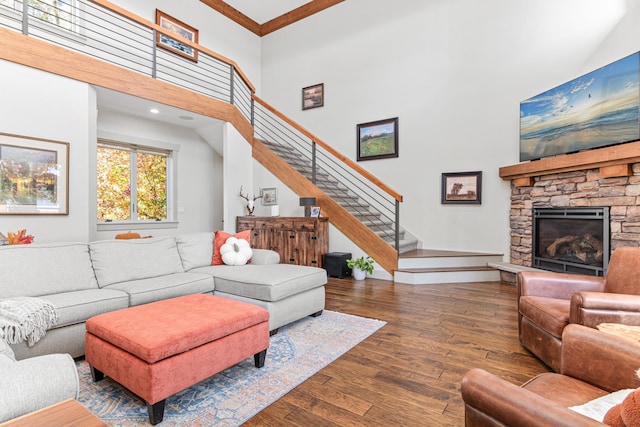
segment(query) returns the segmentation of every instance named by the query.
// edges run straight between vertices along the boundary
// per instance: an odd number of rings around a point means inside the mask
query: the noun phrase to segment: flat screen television
[[[640,95],[640,51],[526,100],[520,102],[520,161],[533,160],[633,141],[640,139],[640,119],[639,115]]]

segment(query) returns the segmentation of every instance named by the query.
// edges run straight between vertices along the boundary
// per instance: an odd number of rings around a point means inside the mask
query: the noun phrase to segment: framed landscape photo
[[[180,36],[194,43],[198,43],[198,30],[184,23],[157,9],[156,10],[156,24],[163,28]],[[156,40],[156,45],[162,48],[192,61],[197,62],[198,58],[198,51],[190,46],[161,33],[157,33]]]
[[[0,133],[0,214],[8,215],[31,214],[49,214],[68,215],[68,199],[69,143],[29,137]]]
[[[357,124],[357,161],[366,160],[398,157],[398,117],[366,123]]]
[[[474,172],[442,173],[442,195],[441,204],[481,204],[482,171],[476,171]]]
[[[275,188],[264,188],[263,187],[261,196],[262,200],[262,205],[264,206],[268,206],[277,205],[277,189]]]
[[[315,85],[306,87],[302,89],[302,109],[304,110],[321,107],[324,105],[324,84],[320,83]]]

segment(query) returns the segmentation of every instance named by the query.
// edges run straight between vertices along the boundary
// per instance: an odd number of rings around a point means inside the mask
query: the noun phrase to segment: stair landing
[[[398,267],[394,275],[394,282],[410,284],[432,284],[500,281],[500,270],[489,266],[488,264],[502,262],[503,254],[429,249],[416,249],[399,255]]]

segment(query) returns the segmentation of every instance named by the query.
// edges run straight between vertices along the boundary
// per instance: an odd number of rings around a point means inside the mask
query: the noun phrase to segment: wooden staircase
[[[394,275],[394,282],[409,284],[433,284],[475,282],[488,282],[500,280],[500,270],[489,266],[488,263],[501,263],[503,258],[503,254],[452,251],[442,250],[416,249],[404,253],[399,256],[398,267]]]
[[[315,185],[339,205],[356,218],[365,226],[389,244],[395,244],[395,231],[393,222],[373,210],[367,202],[361,198],[344,184],[319,166],[315,174]],[[310,181],[314,180],[313,172],[308,162],[300,152],[289,146],[266,141],[260,141],[269,149]],[[399,252],[406,252],[417,248],[418,239],[406,232],[404,228],[400,226],[399,239]]]

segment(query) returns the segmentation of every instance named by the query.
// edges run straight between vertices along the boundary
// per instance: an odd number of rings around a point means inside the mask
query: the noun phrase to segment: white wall
[[[356,124],[399,116],[399,158],[368,161],[359,163],[405,197],[401,207],[401,224],[423,241],[425,248],[501,252],[509,260],[509,209],[510,185],[498,177],[499,167],[518,163],[519,102],[638,50],[640,12],[637,0],[564,0],[555,2],[499,0],[414,1],[350,0],[265,37],[262,42],[262,98],[346,155],[356,160]],[[441,173],[483,171],[482,205],[441,205]],[[317,83],[325,83],[325,107],[301,111],[301,88]]]
[[[35,237],[35,242],[67,241],[86,241],[88,237],[89,223],[87,199],[89,195],[89,154],[88,147],[96,129],[90,125],[95,115],[94,95],[87,85],[9,62],[0,61],[0,132],[70,143],[69,176],[69,215],[0,215],[0,232],[6,235],[8,231],[14,232],[20,229],[24,229]]]
[[[235,232],[236,228],[236,217],[247,215],[246,205],[247,201],[240,196],[240,190],[252,200],[254,195],[259,196],[259,188],[254,188],[253,169],[253,161],[251,155],[251,147],[230,123],[224,124],[223,155],[224,160],[223,171],[223,196],[225,205],[224,208],[224,220],[222,229],[228,232]]]

